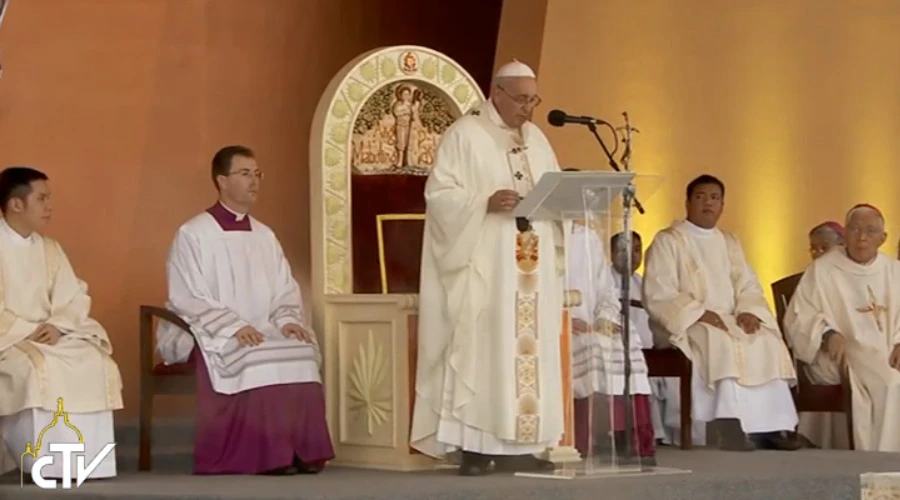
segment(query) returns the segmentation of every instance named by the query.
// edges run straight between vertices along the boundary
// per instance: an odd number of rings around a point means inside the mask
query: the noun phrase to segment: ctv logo
[[[32,482],[41,489],[57,489],[59,483],[54,479],[45,479],[43,475],[43,467],[50,465],[54,465],[57,459],[61,459],[62,479],[62,489],[72,489],[72,459],[75,454],[76,475],[76,488],[81,486],[85,480],[89,478],[94,471],[115,449],[116,443],[107,443],[99,453],[87,465],[84,453],[85,449],[83,436],[80,430],[70,422],[68,416],[63,407],[63,398],[58,398],[58,410],[49,424],[42,429],[34,446],[30,442],[26,444],[26,449],[20,458],[20,467],[21,473],[20,486],[24,487],[24,462],[27,455],[35,459],[31,469]],[[43,445],[44,434],[58,423],[62,417],[64,424],[74,432],[78,439],[78,443],[48,443],[49,454],[39,455]]]

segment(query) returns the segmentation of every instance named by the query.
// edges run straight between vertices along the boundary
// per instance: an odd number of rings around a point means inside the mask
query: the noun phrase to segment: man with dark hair
[[[600,446],[608,434],[595,424],[593,415],[611,414],[611,430],[615,433],[617,446],[625,447],[624,431],[626,426],[624,390],[625,382],[624,362],[625,358],[621,312],[621,294],[605,251],[604,244],[597,231],[585,221],[575,221],[568,243],[567,268],[567,288],[580,291],[581,303],[570,310],[572,318],[572,389],[574,400],[575,448],[587,459],[595,443]],[[631,320],[629,354],[631,362],[630,390],[632,395],[633,421],[626,424],[633,425],[632,444],[643,465],[656,465],[656,453],[651,408],[651,390],[646,362],[643,355],[643,343],[638,331],[638,323]],[[612,396],[612,411],[602,406],[611,399],[607,396]]]
[[[169,307],[191,326],[193,337],[166,323],[158,332],[158,350],[167,364],[193,360],[197,366],[197,433],[195,441],[195,474],[290,474],[319,472],[334,455],[326,420],[324,394],[319,373],[321,354],[299,290],[280,244],[272,230],[248,214],[256,202],[262,174],[250,149],[242,146],[229,146],[218,151],[212,161],[212,177],[218,191],[218,202],[180,227],[175,237],[167,263]]]
[[[686,204],[687,218],[658,233],[648,251],[643,286],[644,304],[651,318],[651,327],[656,323],[658,339],[676,346],[693,361],[694,373],[693,412],[694,420],[712,423],[708,434],[722,449],[751,450],[760,447],[787,450],[797,449],[800,445],[790,432],[797,426],[798,418],[790,390],[796,379],[792,361],[756,276],[747,262],[740,244],[736,237],[715,227],[724,207],[724,185],[719,179],[705,174],[688,184]]]
[[[108,443],[114,442],[113,410],[122,409],[122,384],[119,371],[111,356],[112,349],[108,334],[99,323],[89,317],[91,300],[85,284],[77,278],[67,257],[58,242],[38,233],[50,220],[52,210],[48,178],[44,173],[28,167],[11,167],[0,172],[0,208],[4,214],[0,226],[0,365],[0,433],[17,467],[24,452],[33,451],[34,455],[24,454],[24,472],[28,475],[39,453],[47,454],[46,444],[71,442],[71,429],[61,425],[41,431],[55,419],[54,414],[61,409],[67,412],[69,422],[81,431],[86,457],[94,457]],[[93,478],[116,477],[115,454],[109,454],[92,473]],[[44,478],[62,478],[63,462],[57,457],[53,464],[43,466]],[[37,449],[37,439],[43,433],[43,449]]]

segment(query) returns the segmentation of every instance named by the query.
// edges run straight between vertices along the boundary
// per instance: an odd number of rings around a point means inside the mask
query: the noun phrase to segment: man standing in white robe
[[[725,189],[721,180],[709,175],[703,175],[692,181],[686,189],[687,220],[674,222],[671,227],[658,233],[648,250],[643,285],[644,304],[654,324],[665,330],[660,336],[681,350],[694,364],[692,417],[697,421],[712,423],[707,434],[720,448],[730,450],[751,450],[757,448],[796,450],[799,444],[793,432],[798,420],[790,389],[796,378],[791,358],[755,274],[747,262],[740,244],[734,236],[715,227],[723,210]]]
[[[52,218],[48,176],[28,167],[12,167],[0,172],[0,208],[4,214],[0,226],[0,339],[0,430],[8,455],[6,465],[18,467],[22,458],[24,476],[29,477],[35,458],[52,455],[55,462],[42,468],[43,478],[62,478],[62,456],[48,451],[48,443],[78,443],[75,427],[82,434],[87,464],[108,444],[115,442],[113,411],[123,408],[121,375],[112,355],[112,347],[105,329],[89,316],[91,303],[86,284],[79,280],[59,243],[38,233]],[[116,477],[115,453],[110,453],[93,472],[91,478]],[[72,427],[66,426],[63,419],[45,432],[41,431],[65,411]],[[73,479],[76,477],[73,457]]]
[[[786,312],[784,325],[795,356],[806,364],[807,374],[813,383],[836,385],[841,383],[841,370],[848,370],[852,389],[852,406],[855,448],[864,451],[900,452],[900,291],[900,261],[878,251],[886,241],[885,222],[880,211],[871,205],[858,205],[849,211],[846,218],[845,247],[836,248],[814,261],[804,273]]]
[[[625,446],[625,411],[624,388],[625,382],[621,292],[614,280],[611,266],[606,256],[603,242],[595,230],[579,221],[574,223],[568,249],[567,289],[580,291],[582,299],[581,304],[571,309],[572,323],[572,358],[575,434],[576,447],[583,457],[587,457],[596,444],[608,435],[607,429],[595,424],[594,414],[611,414],[610,428],[615,434],[615,443],[620,452]],[[632,410],[632,446],[642,465],[656,465],[653,423],[651,413],[651,389],[646,362],[642,352],[644,340],[638,333],[640,319],[632,316],[629,349],[631,365],[630,389]]]
[[[461,475],[480,475],[489,472],[491,461],[501,470],[549,470],[554,465],[533,455],[557,444],[564,431],[560,354],[564,269],[564,232],[562,224],[515,219],[511,212],[545,172],[558,171],[557,159],[545,135],[530,120],[534,109],[540,102],[535,74],[523,63],[512,62],[499,69],[492,83],[491,98],[460,118],[444,133],[425,189],[426,213],[420,287],[418,360],[411,446],[429,456],[442,457],[455,450],[462,450]]]
[[[265,474],[288,475],[319,472],[334,455],[326,420],[324,395],[319,371],[320,351],[303,306],[299,288],[273,230],[248,214],[256,201],[262,175],[251,149],[241,146],[228,146],[217,152],[212,161],[212,179],[218,190],[218,202],[180,227],[172,245],[167,264],[169,299],[167,307],[184,319],[192,330],[189,334],[166,322],[158,331],[158,351],[168,364],[193,361],[197,368],[197,417],[194,474]]]

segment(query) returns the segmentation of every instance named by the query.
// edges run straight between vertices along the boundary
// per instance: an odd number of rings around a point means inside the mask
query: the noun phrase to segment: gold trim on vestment
[[[540,401],[539,340],[540,318],[539,312],[540,266],[540,236],[530,227],[527,231],[516,233],[515,250],[515,259],[518,275],[515,307],[516,349],[515,367],[516,389],[516,440],[521,443],[538,443],[540,438]],[[522,197],[533,189],[534,183],[525,147],[515,147],[507,153],[507,160],[514,188]]]
[[[410,221],[425,220],[425,214],[395,214],[380,214],[376,216],[376,224],[377,246],[380,276],[381,282],[381,293],[386,294],[390,293],[388,287],[388,281],[385,250],[385,242],[383,228],[384,221]]]

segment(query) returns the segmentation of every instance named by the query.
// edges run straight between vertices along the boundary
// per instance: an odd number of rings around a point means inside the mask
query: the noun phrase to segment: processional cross
[[[874,319],[880,332],[884,333],[884,330],[881,319],[881,315],[886,312],[886,307],[878,304],[877,300],[871,286],[867,286],[870,303],[863,307],[856,308],[858,312],[866,314],[873,314]]]

